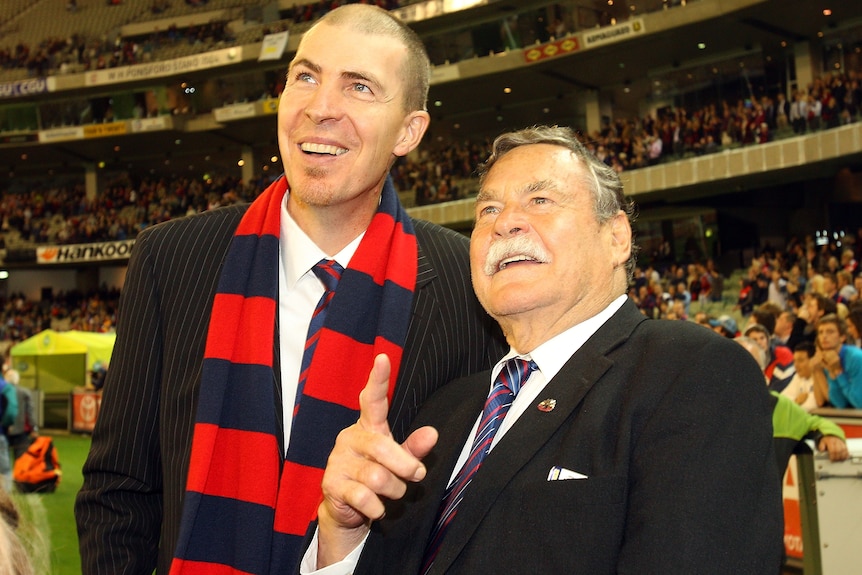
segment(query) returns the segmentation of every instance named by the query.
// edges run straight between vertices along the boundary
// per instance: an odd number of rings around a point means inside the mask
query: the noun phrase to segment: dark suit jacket
[[[75,504],[84,574],[151,574],[158,554],[159,573],[167,573],[178,536],[206,335],[214,292],[228,246],[246,206],[235,206],[173,221],[149,229],[139,234],[131,259],[119,309],[118,336],[104,390],[103,402],[84,472],[84,484]],[[420,404],[438,387],[458,377],[486,369],[505,352],[499,329],[477,304],[470,282],[467,238],[426,222],[414,221],[419,248],[418,274],[412,317],[390,415],[394,435],[403,437]],[[274,384],[274,410],[279,386]]]
[[[474,478],[445,537],[431,574],[521,574],[554,573],[595,575],[617,573],[694,574],[778,573],[781,555],[782,510],[773,449],[770,405],[762,374],[746,351],[739,345],[689,322],[645,319],[629,300],[565,365],[536,399],[555,398],[557,406],[549,413],[530,407],[493,449]],[[356,574],[418,574],[424,549],[450,474],[488,392],[491,376],[484,372],[442,388],[421,410],[413,426],[434,425],[441,434],[436,448],[426,459],[429,474],[400,501],[389,503],[384,521],[374,523]],[[585,479],[548,481],[549,470],[556,465],[589,476]]]

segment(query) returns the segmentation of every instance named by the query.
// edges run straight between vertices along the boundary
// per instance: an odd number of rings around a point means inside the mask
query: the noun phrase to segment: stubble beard
[[[302,190],[299,194],[303,203],[313,206],[329,206],[333,203],[334,192],[326,180],[328,174],[327,170],[316,167],[309,167],[304,169],[304,174],[306,179]]]

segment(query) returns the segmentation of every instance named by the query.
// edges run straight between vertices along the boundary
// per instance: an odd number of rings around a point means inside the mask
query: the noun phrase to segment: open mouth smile
[[[315,143],[300,143],[300,148],[304,153],[311,154],[318,154],[335,156],[339,156],[348,152],[348,149],[332,145]]]

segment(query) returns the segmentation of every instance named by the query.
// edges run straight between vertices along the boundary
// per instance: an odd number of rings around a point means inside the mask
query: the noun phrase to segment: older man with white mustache
[[[771,413],[759,367],[738,345],[694,324],[646,319],[625,295],[634,261],[630,204],[625,200],[617,173],[590,155],[569,128],[537,127],[500,136],[482,169],[471,248],[472,283],[482,305],[500,323],[512,349],[492,371],[451,382],[432,397],[414,422],[414,431],[401,446],[393,440],[386,423],[388,359],[379,355],[360,399],[361,419],[340,435],[324,474],[318,529],[305,557],[303,572],[391,574],[577,573],[765,573],[778,573],[781,555],[782,512],[772,439]]]

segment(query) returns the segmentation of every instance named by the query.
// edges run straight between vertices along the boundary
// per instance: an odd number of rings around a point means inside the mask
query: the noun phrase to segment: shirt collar
[[[522,354],[512,348],[495,367],[492,375],[494,379],[507,360],[513,357],[521,357],[534,360],[547,381],[551,380],[578,349],[609,319],[619,310],[627,299],[627,295],[621,295],[613,301],[605,308],[594,316],[568,329],[543,343],[527,354]]]
[[[280,245],[282,252],[285,266],[287,286],[289,289],[294,287],[300,278],[308,272],[322,259],[335,259],[343,268],[347,268],[349,263],[364,235],[364,231],[334,256],[329,256],[315,244],[293,219],[286,208],[289,192],[284,195],[282,206],[282,216],[280,220]]]

